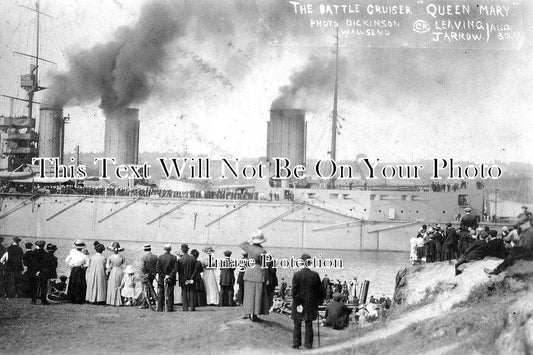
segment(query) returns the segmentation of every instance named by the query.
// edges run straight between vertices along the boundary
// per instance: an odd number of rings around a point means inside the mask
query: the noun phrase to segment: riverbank
[[[320,327],[321,346],[310,351],[291,349],[293,321],[288,317],[277,313],[262,317],[265,321],[257,323],[241,319],[242,311],[239,307],[230,308],[204,307],[195,312],[182,312],[178,305],[174,313],[161,313],[129,307],[115,307],[63,304],[30,306],[28,299],[0,299],[0,353],[46,354],[147,353],[171,353],[216,354],[222,353],[271,354],[298,353],[336,354],[529,354],[533,348],[533,262],[518,262],[504,274],[489,277],[482,269],[496,266],[501,260],[489,258],[466,264],[462,274],[455,278],[453,265],[446,262],[404,268],[399,272],[394,307],[389,319],[360,326],[352,323],[347,330],[339,331]],[[315,348],[318,340],[315,323]]]
[[[293,323],[290,317],[275,313],[262,317],[262,323],[241,319],[242,311],[240,307],[227,308],[211,307],[203,307],[194,312],[183,312],[178,305],[173,313],[162,313],[138,309],[134,307],[112,307],[91,305],[57,304],[45,306],[39,304],[32,306],[29,299],[10,299],[0,298],[0,353],[35,354],[100,354],[104,353],[119,354],[151,354],[190,353],[197,354],[244,353],[277,354],[291,352],[292,332]],[[337,331],[325,327],[320,328],[321,346],[328,346],[350,338],[356,329],[353,325],[349,330]],[[315,344],[317,344],[316,323],[314,321],[315,333]]]

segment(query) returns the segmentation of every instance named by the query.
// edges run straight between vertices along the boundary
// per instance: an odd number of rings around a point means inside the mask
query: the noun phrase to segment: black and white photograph
[[[533,354],[533,115],[533,1],[519,0],[1,0],[0,5],[0,354],[414,354]]]

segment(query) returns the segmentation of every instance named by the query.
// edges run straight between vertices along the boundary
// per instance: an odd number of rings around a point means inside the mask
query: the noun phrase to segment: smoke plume
[[[273,0],[260,3],[244,0],[230,1],[198,0],[186,0],[179,3],[168,0],[154,0],[144,5],[136,24],[117,29],[111,41],[72,53],[68,59],[69,71],[54,74],[47,101],[56,106],[78,105],[100,101],[100,106],[106,113],[144,102],[153,92],[158,78],[165,73],[169,58],[169,46],[183,60],[187,60],[192,73],[211,77],[225,89],[233,89],[232,79],[229,75],[242,79],[250,62],[259,57],[266,44],[279,41],[280,37],[284,27],[291,27],[288,4]],[[191,51],[196,50],[213,53],[215,63]],[[280,28],[273,34],[268,24],[274,20]],[[247,31],[250,36],[242,36]]]
[[[312,102],[325,95],[333,95],[335,80],[335,60],[333,55],[328,57],[313,55],[309,59],[305,66],[291,75],[290,80],[290,84],[280,88],[280,96],[272,102],[271,109],[296,108],[307,107]],[[346,77],[348,65],[345,59],[339,58],[338,74],[339,78]]]
[[[148,97],[154,77],[163,72],[166,55],[165,47],[184,32],[180,22],[180,15],[176,8],[166,1],[159,1],[143,7],[138,21],[133,27],[122,27],[117,30],[112,41],[79,51],[69,58],[69,71],[55,75],[50,93],[53,104],[62,107],[68,104],[80,104],[92,102],[100,99],[100,106],[105,112],[114,111],[143,101]]]

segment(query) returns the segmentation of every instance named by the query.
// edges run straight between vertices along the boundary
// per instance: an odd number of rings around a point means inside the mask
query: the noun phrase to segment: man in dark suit
[[[220,268],[220,283],[219,281],[221,287],[219,301],[219,306],[229,306],[229,307],[233,306],[234,288],[235,281],[235,277],[234,273],[236,268],[224,267],[226,268]],[[232,252],[228,250],[224,252],[225,259],[229,263]]]
[[[196,275],[196,259],[192,256],[188,254],[189,248],[187,244],[182,244],[181,249],[183,256],[178,260],[177,265],[177,269],[179,276],[179,284],[182,289],[182,301],[183,311],[191,311],[195,311],[196,304],[195,303],[195,290],[194,279]]]
[[[145,254],[141,258],[141,269],[140,267],[141,278],[143,297],[139,308],[148,308],[149,306],[148,302],[151,295],[151,289],[148,285],[152,285],[154,280],[157,273],[157,265],[158,257],[151,253],[151,244],[144,244],[144,250]]]
[[[305,322],[305,339],[304,346],[308,349],[312,349],[313,337],[313,332],[312,321],[318,318],[318,306],[323,303],[325,293],[318,273],[310,270],[306,267],[294,274],[292,284],[292,297],[293,297],[291,318],[294,320],[293,343],[292,347],[296,349],[301,346],[301,327],[302,321]],[[303,254],[301,258],[304,262],[312,257],[307,254]]]
[[[477,229],[478,225],[477,217],[471,214],[471,210],[472,211],[470,207],[468,207],[464,209],[466,214],[462,217],[460,222],[461,228],[464,228],[469,229],[467,228]]]
[[[46,297],[48,285],[48,281],[51,273],[51,261],[48,253],[44,249],[46,243],[42,240],[37,240],[35,243],[36,248],[32,252],[32,268],[29,267],[27,271],[31,287],[31,291],[30,295],[31,299],[31,304],[36,304],[36,299],[40,297],[42,304],[48,304]]]
[[[16,236],[13,239],[13,244],[6,248],[6,252],[0,259],[4,267],[4,272],[6,292],[6,297],[18,297],[22,296],[21,281],[22,271],[24,270],[23,263],[23,252],[19,245],[21,239]]]
[[[163,312],[163,305],[164,303],[166,312],[174,312],[174,286],[176,282],[177,259],[175,255],[170,254],[171,247],[168,243],[164,247],[165,253],[159,256],[156,265],[156,270],[159,275],[158,282],[158,300],[157,311]]]

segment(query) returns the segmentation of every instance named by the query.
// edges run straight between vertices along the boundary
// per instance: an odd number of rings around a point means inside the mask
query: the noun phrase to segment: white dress
[[[206,291],[206,295],[207,305],[219,305],[219,290],[215,274],[215,269],[211,268],[207,268],[207,260],[203,261],[204,270],[202,274],[202,277],[204,281]]]

